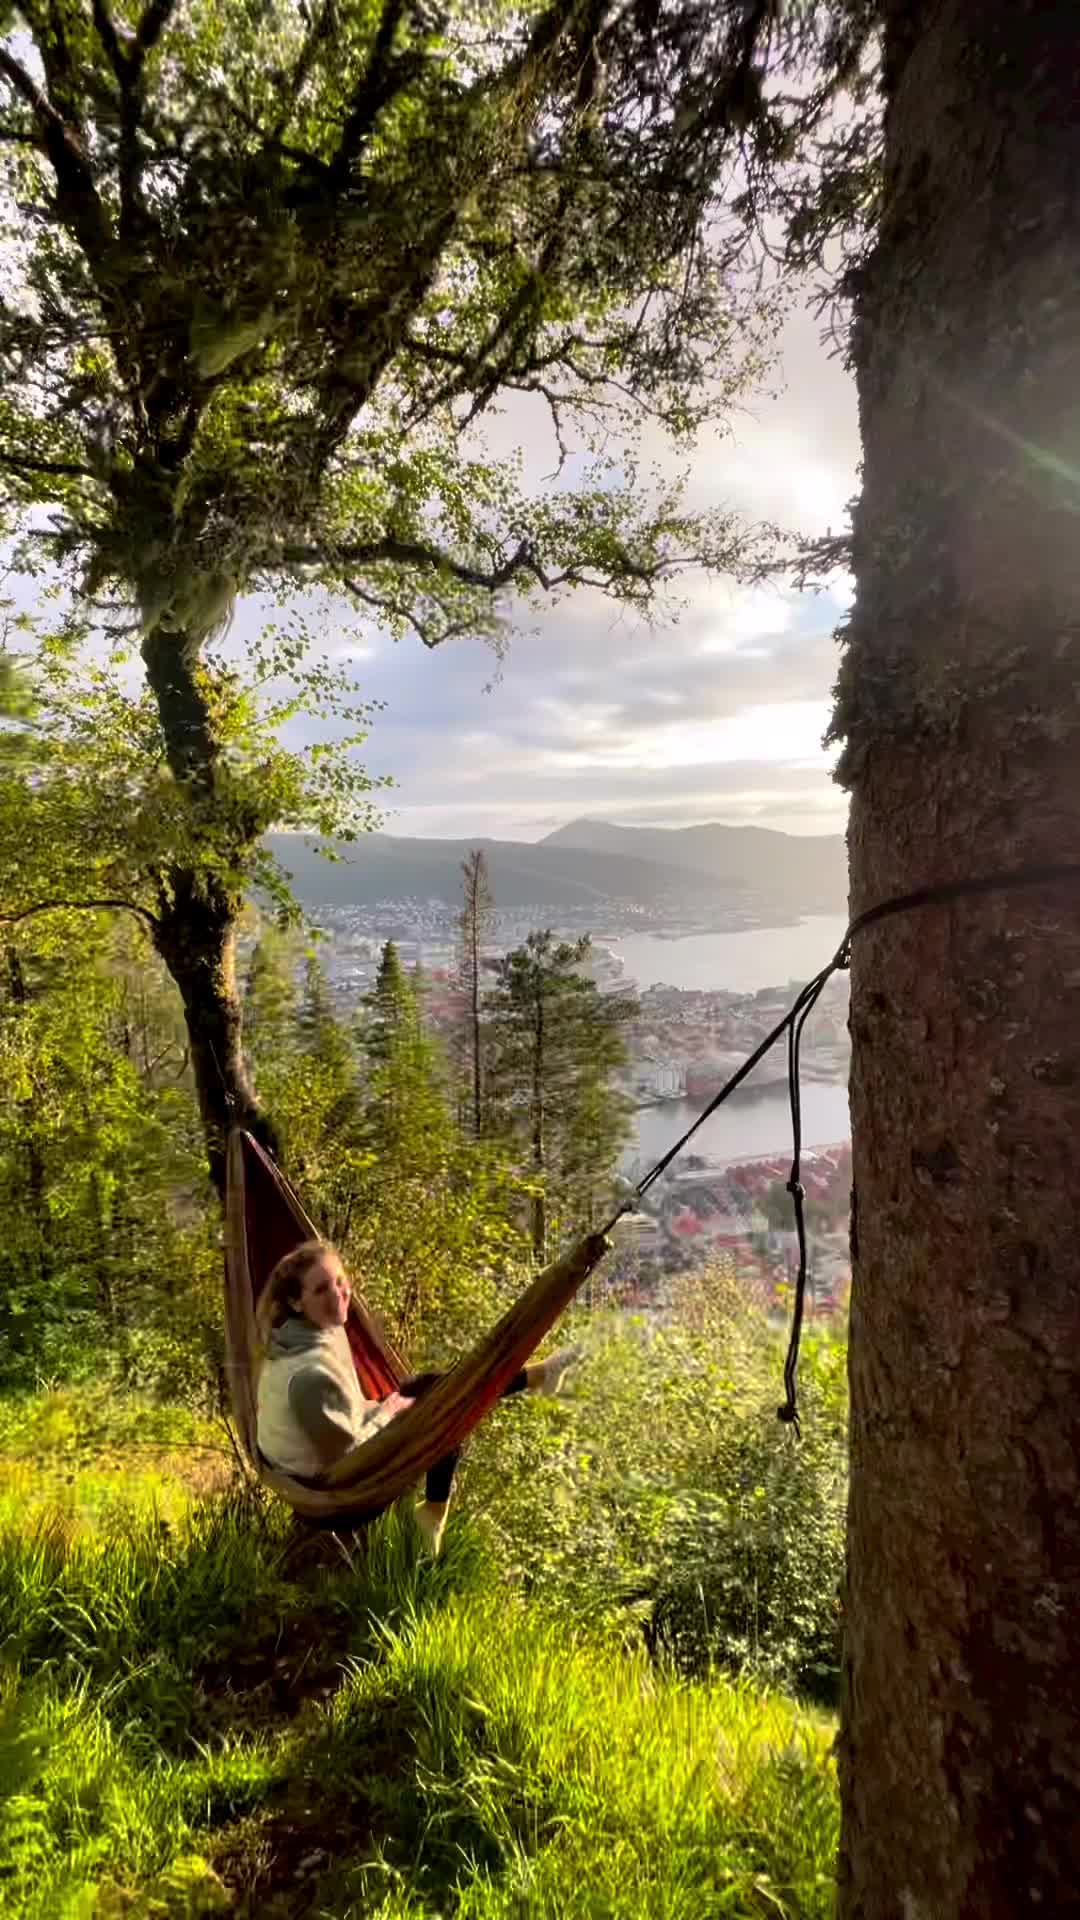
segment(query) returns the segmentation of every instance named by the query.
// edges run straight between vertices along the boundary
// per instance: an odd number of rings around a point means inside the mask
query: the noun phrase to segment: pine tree
[[[470,1113],[473,1138],[480,1139],[484,1132],[484,1040],[482,1016],[482,951],[494,904],[489,880],[486,857],[482,849],[473,849],[462,864],[463,904],[459,920],[459,980],[466,1002],[464,1025],[464,1055],[471,1104]]]
[[[298,1006],[297,1026],[300,1045],[311,1069],[318,1072],[325,1087],[324,1105],[327,1125],[340,1131],[354,1129],[359,1115],[359,1078],[357,1054],[352,1038],[335,1011],[326,972],[316,952],[311,952],[305,960],[303,989]]]
[[[384,944],[373,988],[364,998],[361,1025],[364,1050],[370,1064],[377,1066],[385,1062],[393,1048],[395,1039],[410,1021],[414,1008],[408,981],[395,942],[389,941]]]
[[[424,1028],[422,974],[407,975],[391,942],[383,953],[376,981],[360,1012],[359,1041],[364,1064],[361,1125],[368,1156],[356,1229],[355,1258],[366,1289],[385,1314],[396,1339],[407,1347],[432,1340],[436,1328],[472,1335],[494,1309],[492,1267],[515,1242],[505,1172],[476,1143],[462,1139],[449,1107],[449,1076],[437,1042]]]
[[[492,997],[493,1089],[501,1131],[518,1146],[534,1184],[531,1231],[534,1257],[544,1259],[549,1235],[549,1203],[554,1201],[564,1214],[577,1210],[591,1218],[599,1196],[608,1190],[615,1159],[627,1131],[628,1104],[610,1083],[626,1057],[621,1031],[635,1007],[628,995],[604,996],[581,970],[591,945],[587,936],[573,942],[559,941],[551,930],[533,933],[500,963]]]
[[[283,931],[271,925],[259,928],[249,959],[243,990],[243,1021],[246,1044],[254,1065],[264,1064],[280,1055],[281,1048],[295,1045],[298,996],[297,977],[300,961],[300,939],[294,930]]]
[[[197,1115],[175,993],[159,968],[148,967],[140,941],[124,923],[75,916],[15,931],[4,944],[0,974],[0,1212],[6,1224],[0,1251],[0,1379],[12,1384],[85,1369],[88,1355],[121,1351],[137,1379],[157,1351],[176,1355],[178,1314],[195,1351],[207,1326],[206,1301],[196,1297],[207,1245],[201,1229],[206,1192]]]
[[[384,1161],[413,1171],[440,1159],[452,1126],[446,1100],[446,1079],[435,1042],[425,1031],[422,1018],[419,983],[406,975],[394,943],[385,943],[374,987],[365,1000],[360,1023],[360,1043],[367,1071],[363,1105],[365,1133],[370,1146]]]
[[[360,1189],[368,1152],[362,1123],[361,1068],[355,1037],[334,1008],[327,977],[317,952],[306,946],[298,930],[264,929],[251,956],[244,994],[244,1022],[256,1086],[276,1113],[283,1152],[290,1167],[302,1178],[309,1207],[321,1230],[334,1240],[345,1238],[360,1203]]]

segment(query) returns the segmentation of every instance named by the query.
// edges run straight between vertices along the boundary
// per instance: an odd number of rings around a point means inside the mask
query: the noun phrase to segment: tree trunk
[[[242,1011],[235,970],[235,903],[212,875],[196,875],[182,869],[171,874],[172,904],[159,919],[154,942],[181,994],[211,1175],[218,1192],[223,1192],[227,1134],[232,1125],[245,1126],[270,1152],[278,1153],[274,1131],[262,1110],[248,1076],[241,1045]]]
[[[462,982],[468,993],[468,1041],[471,1102],[471,1122],[474,1139],[480,1140],[484,1131],[484,1090],[482,996],[482,936],[490,913],[491,900],[485,855],[482,850],[473,850],[462,864],[463,888],[463,906],[460,922],[462,938]]]
[[[473,1097],[473,1127],[475,1139],[480,1140],[483,1130],[481,993],[480,964],[480,930],[478,912],[474,910],[470,932],[471,1002],[472,1085]]]
[[[857,1201],[851,1334],[852,1452],[842,1783],[841,1914],[845,1920],[1015,1920],[1019,1914],[1080,1915],[1080,887],[993,892],[890,920],[855,939],[852,974],[854,1175]],[[888,0],[885,206],[874,254],[859,280],[854,344],[866,465],[854,547],[858,592],[838,694],[836,733],[847,741],[841,773],[851,787],[852,912],[922,884],[1080,857],[1080,736],[1076,666],[1080,631],[1080,10],[999,0]]]
[[[537,996],[534,1013],[531,1104],[532,1140],[532,1170],[538,1184],[532,1203],[532,1252],[539,1264],[545,1259],[547,1225],[544,1183],[546,1176],[545,1099],[545,1065],[544,984],[537,967],[536,992]]]
[[[171,773],[188,792],[193,820],[201,823],[213,860],[204,868],[180,863],[168,872],[167,903],[157,915],[154,943],[180,993],[185,1015],[211,1177],[219,1193],[223,1193],[227,1134],[231,1125],[242,1125],[272,1151],[278,1150],[273,1130],[262,1111],[246,1069],[241,1045],[242,1009],[235,973],[235,924],[242,903],[220,875],[226,859],[240,871],[259,830],[231,797],[226,805],[219,795],[217,781],[219,752],[211,714],[198,672],[201,638],[157,624],[148,634],[142,648],[148,683],[156,701]]]
[[[25,1146],[25,1212],[33,1226],[34,1238],[31,1256],[36,1266],[38,1280],[44,1284],[51,1280],[53,1269],[52,1226],[48,1204],[46,1167],[41,1147],[40,1132],[34,1100],[32,1096],[20,1105],[23,1117],[22,1130]],[[6,950],[9,992],[12,1004],[25,1012],[29,1004],[29,995],[20,952],[10,944]]]

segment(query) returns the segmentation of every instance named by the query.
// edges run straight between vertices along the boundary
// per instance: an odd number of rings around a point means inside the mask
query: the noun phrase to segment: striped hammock
[[[576,1294],[610,1245],[603,1235],[591,1234],[561,1260],[541,1271],[489,1334],[416,1404],[402,1412],[377,1434],[342,1457],[316,1483],[300,1480],[271,1466],[259,1453],[256,1436],[257,1302],[274,1266],[289,1250],[319,1234],[279,1170],[251,1135],[237,1128],[230,1136],[226,1160],[225,1315],[228,1384],[240,1443],[262,1481],[300,1513],[312,1519],[368,1519],[386,1508],[416,1483],[435,1462],[460,1445],[496,1401]],[[371,1400],[387,1396],[407,1378],[409,1369],[380,1332],[364,1304],[354,1292],[346,1329],[362,1393]]]

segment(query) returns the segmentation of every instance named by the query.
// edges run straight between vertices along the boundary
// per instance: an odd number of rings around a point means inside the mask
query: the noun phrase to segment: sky
[[[794,833],[841,832],[846,821],[847,801],[830,777],[833,756],[822,747],[838,658],[833,632],[844,607],[842,593],[800,596],[776,586],[739,592],[720,579],[701,576],[680,581],[680,607],[658,604],[651,624],[586,591],[516,630],[497,674],[491,649],[481,642],[456,641],[432,653],[414,636],[396,643],[329,598],[313,612],[328,653],[350,660],[363,697],[381,706],[362,758],[370,770],[395,782],[382,803],[389,832],[450,837],[490,836],[534,840],[585,813],[621,824],[677,827],[710,820],[767,826]],[[745,401],[724,435],[713,431],[699,443],[692,463],[691,492],[697,506],[732,507],[806,535],[840,529],[856,485],[858,438],[853,382],[820,338],[821,324],[804,308],[791,311],[762,397]],[[493,450],[525,451],[537,475],[551,470],[554,450],[543,403],[518,395],[486,435]],[[266,606],[240,602],[229,639],[240,650],[265,622]],[[643,468],[663,451],[645,438]]]
[[[330,601],[315,613],[329,653],[350,658],[363,697],[383,703],[361,757],[371,772],[393,777],[395,788],[381,798],[385,831],[410,835],[535,840],[583,814],[623,824],[677,827],[712,820],[805,833],[843,832],[847,801],[829,774],[834,755],[821,747],[838,660],[834,631],[844,605],[842,592],[802,596],[773,585],[745,590],[703,575],[681,581],[678,608],[660,606],[651,624],[586,591],[513,633],[501,670],[483,642],[457,641],[431,652],[413,637],[394,643]],[[700,506],[729,506],[806,534],[841,529],[856,483],[858,440],[853,382],[819,338],[820,324],[807,312],[796,312],[784,328],[780,366],[769,377],[770,394],[745,404],[729,431],[699,443],[692,466],[691,491]],[[488,429],[490,445],[535,448],[540,472],[551,467],[544,420],[516,410]],[[233,629],[236,642],[258,611],[241,606]]]
[[[483,641],[458,640],[432,651],[413,636],[395,642],[341,600],[307,598],[304,609],[318,645],[354,674],[359,696],[380,708],[359,756],[368,772],[394,782],[378,799],[383,830],[409,836],[537,840],[581,815],[630,826],[679,827],[708,821],[768,827],[795,834],[843,833],[848,801],[830,776],[835,753],[822,747],[839,657],[834,631],[845,607],[844,591],[801,595],[778,584],[743,589],[701,573],[680,578],[677,604],[660,602],[651,622],[596,593],[580,591],[545,614],[530,609],[511,636],[501,664]],[[690,466],[690,504],[702,509],[722,507],[808,535],[842,529],[856,485],[858,442],[854,384],[808,311],[791,311],[765,394],[743,401],[737,418],[699,443]],[[502,417],[484,428],[489,452],[526,453],[526,475],[551,473],[554,450],[544,405],[516,395]],[[242,655],[272,610],[255,600],[240,602],[225,646]],[[286,730],[287,744],[301,746],[315,736],[310,722]],[[665,450],[644,440],[642,467]]]
[[[803,595],[777,585],[746,589],[700,574],[680,579],[677,605],[658,605],[651,621],[584,590],[545,614],[528,611],[499,662],[485,642],[458,640],[431,651],[413,635],[395,642],[330,595],[306,603],[307,625],[327,654],[349,665],[360,697],[380,706],[360,756],[368,771],[395,782],[379,799],[383,831],[457,839],[488,837],[534,841],[583,815],[627,826],[678,828],[709,820],[797,833],[843,833],[847,798],[830,776],[834,754],[821,747],[839,655],[833,632],[846,604],[843,591]],[[789,316],[766,395],[746,401],[726,431],[698,444],[689,480],[695,507],[729,507],[808,535],[844,527],[859,454],[853,383],[806,310]],[[553,468],[549,420],[516,401],[486,432],[490,452],[523,450],[538,477]],[[267,618],[267,604],[240,600],[226,647],[241,654]],[[312,733],[302,721],[285,740],[303,746]]]

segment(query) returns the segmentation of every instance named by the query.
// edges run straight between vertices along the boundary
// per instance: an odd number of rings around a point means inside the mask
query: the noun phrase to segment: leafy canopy
[[[648,419],[680,439],[729,401],[755,363],[718,229],[733,134],[753,123],[763,152],[781,137],[771,115],[753,117],[767,8],[673,0],[658,9],[579,0],[490,5],[488,0],[249,0],[223,8],[216,0],[37,0],[11,13],[0,49],[0,136],[9,277],[0,305],[0,499],[50,558],[72,561],[88,594],[131,610],[159,699],[169,700],[168,658],[215,628],[239,590],[320,580],[433,644],[454,632],[493,632],[502,590],[547,594],[583,582],[644,601],[659,578],[691,562],[754,570],[763,550],[727,513],[694,520],[669,484],[651,497],[641,484],[629,430]],[[484,459],[466,429],[515,391],[539,396],[551,412],[562,479],[540,496],[529,493],[511,462]],[[600,450],[616,424],[622,449],[617,461]]]
[[[304,658],[312,640],[301,613],[252,642],[241,674],[220,647],[211,644],[196,670],[197,685],[211,715],[217,744],[214,807],[208,813],[197,790],[174,776],[158,706],[134,677],[130,651],[118,640],[105,653],[89,644],[80,623],[69,621],[47,636],[23,619],[0,650],[0,914],[10,920],[53,906],[104,905],[129,909],[153,932],[170,903],[174,874],[184,867],[239,890],[253,882],[291,917],[295,910],[283,873],[259,841],[271,826],[302,827],[350,840],[374,821],[371,794],[385,782],[369,776],[348,749],[362,744],[374,708],[358,700],[350,675],[334,663]],[[280,730],[300,713],[335,734],[299,749],[283,744]]]

